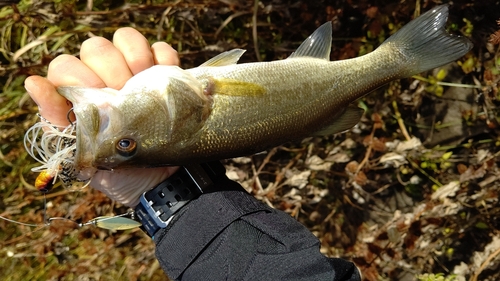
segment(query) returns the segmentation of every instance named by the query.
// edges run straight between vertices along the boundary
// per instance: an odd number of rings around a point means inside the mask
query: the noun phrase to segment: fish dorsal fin
[[[300,45],[296,51],[289,56],[289,58],[306,57],[320,58],[321,59],[330,60],[331,45],[332,39],[332,27],[331,22],[327,22],[318,28]]]
[[[232,49],[234,50],[227,51],[220,54],[212,58],[204,63],[199,66],[201,67],[211,67],[224,66],[236,64],[240,58],[246,50],[240,49]]]
[[[330,125],[313,134],[316,136],[325,136],[343,132],[350,129],[358,123],[360,119],[364,112],[364,110],[358,107],[353,105],[349,105],[345,111]]]

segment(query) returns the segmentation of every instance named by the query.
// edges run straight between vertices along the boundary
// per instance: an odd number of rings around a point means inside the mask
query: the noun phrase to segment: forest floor
[[[270,206],[285,211],[305,225],[320,239],[322,252],[329,256],[341,257],[355,262],[366,280],[500,280],[500,211],[499,194],[500,162],[499,85],[500,77],[499,34],[500,6],[498,1],[456,0],[450,8],[448,27],[451,33],[470,37],[476,47],[459,61],[413,78],[392,82],[354,103],[367,110],[360,123],[349,132],[329,137],[307,139],[299,143],[290,143],[256,155],[224,161],[230,177],[239,182],[252,194]],[[27,154],[23,144],[24,133],[37,121],[36,106],[25,93],[23,82],[28,75],[45,75],[50,61],[60,54],[78,55],[80,44],[92,35],[110,38],[117,27],[134,26],[151,41],[166,41],[179,51],[183,68],[194,67],[223,51],[239,47],[248,50],[239,62],[269,61],[287,58],[315,28],[329,20],[334,26],[331,60],[353,58],[370,52],[392,33],[416,16],[445,1],[361,1],[224,0],[132,1],[20,1],[0,1],[0,217],[39,226],[33,227],[0,219],[0,271],[2,280],[167,280],[155,258],[153,242],[141,230],[115,231],[103,230],[91,225],[81,227],[67,220],[54,220],[46,226],[46,217],[63,217],[79,222],[86,222],[99,216],[125,213],[127,208],[108,199],[90,187],[75,193],[58,186],[44,197],[32,186],[37,175],[30,170],[38,164]]]

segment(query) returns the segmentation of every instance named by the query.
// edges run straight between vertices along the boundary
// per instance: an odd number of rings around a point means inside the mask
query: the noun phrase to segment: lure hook
[[[74,111],[74,108],[71,108],[68,112],[66,116],[67,119],[71,126],[74,126],[74,123],[71,119],[71,113],[75,112]]]

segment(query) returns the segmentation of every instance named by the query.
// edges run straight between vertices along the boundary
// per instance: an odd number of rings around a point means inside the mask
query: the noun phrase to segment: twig
[[[347,195],[345,195],[343,196],[345,201],[348,201],[346,202],[355,208],[360,209],[358,210],[366,211],[365,209],[353,203]]]
[[[215,38],[217,38],[220,32],[235,18],[244,15],[252,13],[247,11],[241,11],[243,12],[238,12],[231,15],[225,20],[217,30],[214,35]]]
[[[257,61],[259,61],[260,63],[261,59],[259,49],[258,39],[257,34],[257,11],[258,13],[259,0],[254,0],[254,6],[252,18],[252,31],[254,46]]]
[[[281,169],[281,172],[277,173],[275,178],[275,182],[273,183],[273,187],[275,187],[273,190],[281,188],[287,184],[288,184],[288,181],[283,181],[286,171],[290,169],[302,156],[303,155],[302,152],[299,152],[285,167]]]
[[[290,212],[290,216],[295,217],[293,218],[298,219],[298,215],[301,207],[301,203],[299,201],[297,205],[295,205],[295,206],[291,213]]]
[[[392,184],[387,184],[383,186],[376,190],[376,191],[369,193],[370,195],[374,195],[378,194],[382,192],[392,186],[390,185]],[[398,178],[398,180],[402,185],[404,185],[401,181],[401,179],[399,173],[399,172],[396,174]]]
[[[415,168],[417,169],[423,174],[430,180],[439,187],[440,187],[444,186],[435,178],[430,175],[424,170],[416,163],[407,157],[408,162]]]
[[[257,186],[258,192],[259,194],[263,192],[263,188],[259,178],[258,175],[258,171],[256,169],[254,164],[252,162],[251,168],[252,166],[252,171],[254,176],[253,177],[253,185],[254,187]]]
[[[490,265],[490,263],[496,256],[500,255],[500,248],[494,252],[488,256],[488,257],[475,272],[472,276],[470,280],[471,281],[477,281],[478,277],[483,270],[484,270],[486,266]]]
[[[416,17],[420,16],[421,12],[421,7],[420,0],[417,0],[415,4],[415,5],[414,18],[418,18]]]
[[[189,20],[184,20],[183,22],[187,23],[188,25],[191,29],[193,31],[198,35],[198,42],[202,44],[204,46],[208,45],[207,44],[202,34],[198,28],[198,27],[193,25]]]
[[[294,158],[290,160],[288,164],[283,168],[281,172],[277,173],[275,180],[275,185],[278,186],[283,179],[285,174],[287,170],[291,169],[292,166],[302,157],[303,153],[299,152]]]
[[[469,88],[482,89],[483,87],[479,85],[475,85],[463,84],[454,83],[438,81],[434,82],[430,82],[430,80],[424,77],[417,75],[415,75],[411,77],[413,78],[422,81],[432,84],[437,85],[454,87],[467,88]]]
[[[167,18],[168,15],[172,9],[172,6],[170,6],[163,12],[159,22],[157,26],[157,38],[156,38],[159,42],[161,39],[161,34],[164,29],[163,30],[163,26],[166,22],[167,28],[170,28],[170,24],[168,19]]]
[[[4,154],[0,151],[0,160],[5,164],[10,167],[13,167],[14,165],[14,164],[6,159]]]
[[[270,162],[271,157],[276,153],[278,148],[277,147],[273,147],[268,153],[262,163],[259,167],[255,174],[256,176],[261,173],[265,165]]]
[[[395,102],[394,100],[392,103],[395,113],[396,118],[399,126],[403,134],[407,141],[409,141],[411,138],[407,130],[403,120],[401,117],[401,113],[399,111],[396,100]]]
[[[370,136],[370,142],[364,157],[360,164],[359,163],[358,167],[356,171],[356,174],[360,172],[363,167],[369,159],[369,157],[371,154],[371,153],[373,146],[373,142],[374,134],[377,128],[381,127],[377,125],[378,121],[375,121]]]
[[[30,184],[24,179],[24,176],[21,172],[19,175],[19,178],[22,184],[26,187],[31,190],[36,190],[38,189],[34,186]],[[3,161],[7,164],[11,164],[10,162],[6,162],[6,160]]]
[[[93,0],[87,0],[86,11],[92,11],[93,5],[94,7],[93,3]]]

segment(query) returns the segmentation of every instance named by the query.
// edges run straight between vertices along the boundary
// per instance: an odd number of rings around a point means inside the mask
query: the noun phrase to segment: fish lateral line
[[[156,65],[141,72],[129,79],[121,90],[115,90],[80,87],[58,87],[58,92],[73,103],[76,119],[67,139],[76,141],[52,150],[50,145],[64,143],[65,137],[54,130],[42,146],[33,145],[29,150],[42,164],[37,170],[56,169],[60,163],[74,169],[68,174],[72,180],[90,170],[107,169],[107,170],[183,164],[202,159],[214,160],[232,158],[270,149],[284,143],[317,135],[321,136],[344,132],[357,124],[363,113],[361,109],[348,105],[390,81],[421,73],[454,61],[466,54],[473,46],[468,38],[448,34],[445,27],[449,11],[449,5],[439,5],[406,24],[392,35],[374,51],[366,55],[346,60],[330,61],[332,29],[331,22],[325,23],[306,39],[292,55],[283,60],[237,64],[244,50],[236,49],[222,53],[196,68],[182,69],[177,66]],[[138,149],[132,155],[116,149],[116,141],[125,140],[118,145],[122,151],[129,147],[132,132]],[[94,222],[106,226],[128,222],[115,219],[100,218]],[[28,143],[36,143],[36,137],[28,136]],[[47,183],[51,176],[45,175],[40,181]],[[99,101],[92,100],[99,95]]]

